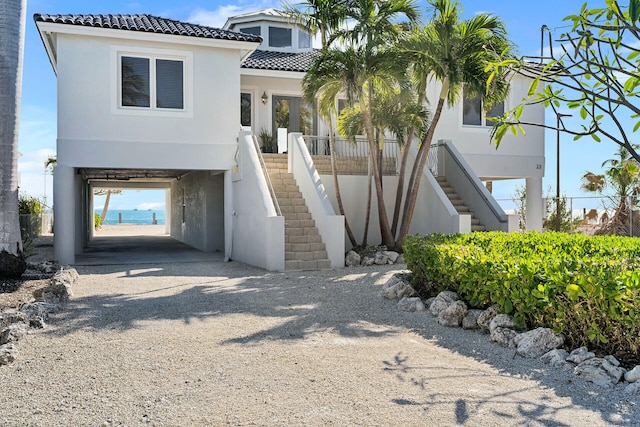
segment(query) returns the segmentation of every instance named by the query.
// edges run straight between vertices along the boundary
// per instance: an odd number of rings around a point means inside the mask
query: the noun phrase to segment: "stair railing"
[[[252,134],[252,138],[260,164],[274,205],[276,212],[278,216],[282,216],[281,208],[280,208],[268,171],[256,136]]]

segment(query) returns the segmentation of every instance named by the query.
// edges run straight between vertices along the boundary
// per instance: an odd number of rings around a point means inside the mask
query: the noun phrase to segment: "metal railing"
[[[355,140],[344,138],[335,138],[336,156],[351,158],[366,158],[369,154],[368,140],[363,137],[356,137]],[[302,135],[310,155],[316,156],[330,156],[329,136]],[[397,164],[400,157],[400,150],[396,139],[389,139],[385,138],[382,151],[383,159],[394,159]]]
[[[432,172],[433,176],[438,177],[438,147],[444,144],[440,143],[435,143],[430,146],[427,157],[427,165],[428,169]]]
[[[282,216],[282,212],[280,207],[271,181],[269,175],[257,138],[255,135],[252,135],[252,140],[266,181],[276,212],[278,216]]]

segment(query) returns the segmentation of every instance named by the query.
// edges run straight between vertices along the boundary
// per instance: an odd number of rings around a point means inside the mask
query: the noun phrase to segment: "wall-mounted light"
[[[266,93],[267,92],[263,92],[263,94],[261,98],[262,103],[265,104],[267,103],[268,97]]]

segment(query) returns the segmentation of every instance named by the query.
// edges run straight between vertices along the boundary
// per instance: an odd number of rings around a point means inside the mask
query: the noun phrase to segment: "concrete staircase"
[[[285,218],[285,270],[311,270],[332,268],[325,246],[306,205],[305,201],[298,187],[292,174],[288,173],[287,155],[279,154],[263,154],[264,161],[282,213]]]
[[[368,171],[368,157],[357,157],[337,156],[336,160],[337,170],[340,175],[367,175]],[[311,155],[312,158],[317,171],[321,175],[329,175],[332,173],[330,156],[326,155]],[[383,175],[396,175],[396,158],[383,158],[382,163]]]
[[[437,176],[436,179],[439,184],[459,214],[471,214],[471,230],[475,232],[476,231],[487,231],[484,225],[480,224],[480,221],[455,191],[455,189],[447,182],[446,177],[442,176]]]

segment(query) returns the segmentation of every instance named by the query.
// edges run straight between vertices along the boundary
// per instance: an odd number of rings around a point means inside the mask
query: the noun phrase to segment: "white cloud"
[[[218,28],[222,27],[228,18],[232,16],[255,11],[267,8],[275,7],[279,7],[279,2],[265,0],[255,2],[241,1],[235,4],[222,5],[214,10],[210,10],[199,8],[192,12],[186,21]]]

